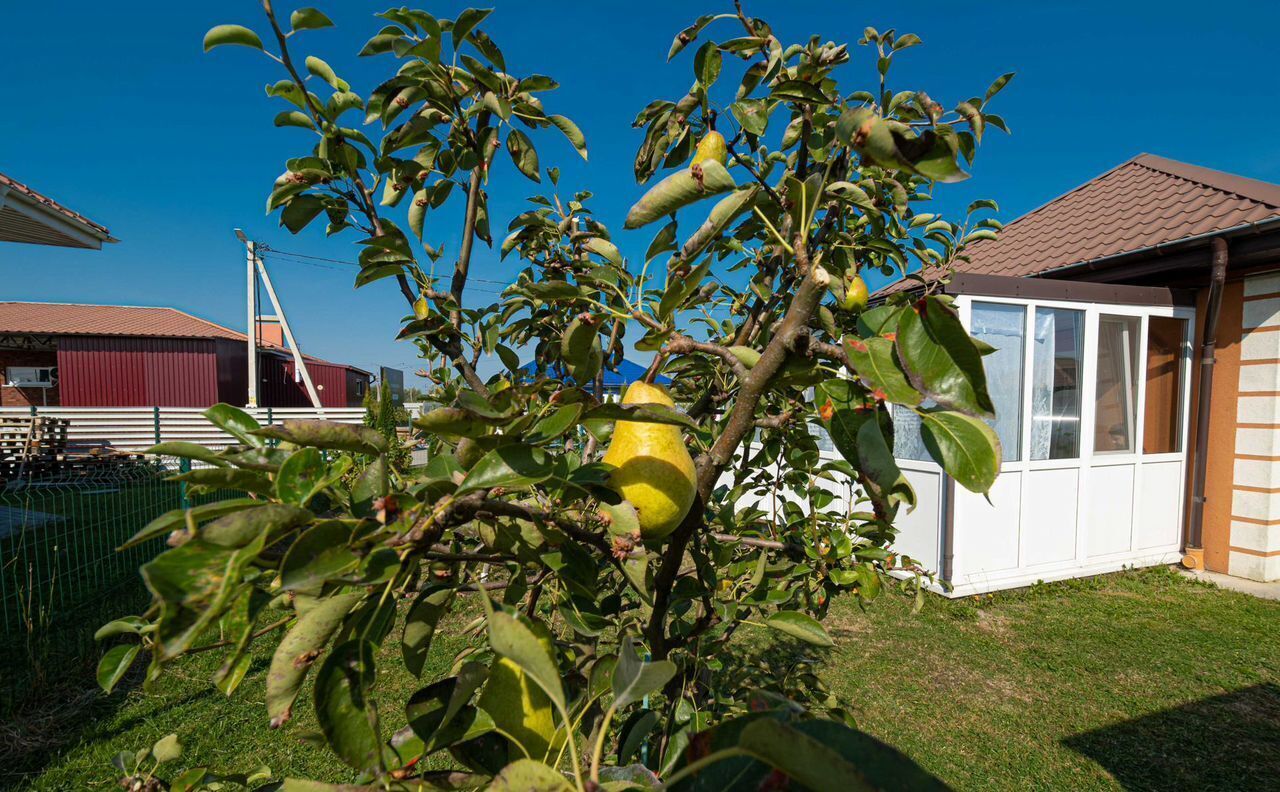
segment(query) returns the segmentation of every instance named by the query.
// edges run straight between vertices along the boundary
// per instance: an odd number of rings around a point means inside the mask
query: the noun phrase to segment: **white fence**
[[[234,439],[209,422],[198,408],[155,407],[102,408],[86,407],[0,407],[0,417],[17,417],[34,415],[68,419],[67,437],[69,449],[76,450],[110,447],[120,450],[138,451],[164,441],[189,441],[216,448],[234,443]],[[288,419],[318,419],[357,424],[362,423],[364,416],[363,408],[253,408],[245,410],[262,424],[278,423]]]

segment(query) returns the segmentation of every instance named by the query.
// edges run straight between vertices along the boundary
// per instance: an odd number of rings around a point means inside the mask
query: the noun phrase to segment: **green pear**
[[[614,466],[609,482],[610,487],[633,506],[637,514],[642,539],[647,542],[659,541],[669,535],[682,521],[692,505],[696,494],[696,473],[693,461],[677,425],[621,420],[616,423],[610,445],[603,458],[604,463]],[[662,387],[636,381],[630,385],[622,401],[623,405],[650,404],[674,408],[674,402]]]

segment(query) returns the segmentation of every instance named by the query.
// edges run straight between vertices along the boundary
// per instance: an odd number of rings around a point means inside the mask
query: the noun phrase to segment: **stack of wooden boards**
[[[140,455],[121,453],[109,448],[69,449],[67,438],[69,419],[34,415],[0,417],[0,480],[46,476],[50,474],[99,468],[103,465],[138,460]]]

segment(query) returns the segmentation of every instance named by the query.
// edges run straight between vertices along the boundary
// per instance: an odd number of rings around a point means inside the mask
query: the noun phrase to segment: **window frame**
[[[1049,469],[1089,466],[1096,456],[1098,463],[1117,463],[1133,460],[1152,462],[1177,460],[1187,455],[1190,417],[1191,360],[1196,314],[1194,307],[1143,305],[965,294],[956,294],[955,303],[963,325],[972,328],[972,303],[979,302],[1026,306],[1024,339],[1023,412],[1020,459],[1001,463],[1001,471]],[[1145,372],[1147,341],[1148,317],[1159,316],[1186,320],[1180,363],[1179,399],[1181,450],[1152,454],[1142,454],[1145,421],[1146,377],[1140,375],[1138,399],[1139,411],[1133,452],[1095,454],[1093,432],[1096,405],[1093,396],[1096,391],[1098,319],[1101,314],[1142,317],[1139,344],[1141,370]],[[1083,345],[1084,376],[1082,381],[1081,430],[1079,456],[1068,459],[1030,460],[1030,412],[1032,381],[1032,363],[1035,311],[1037,307],[1084,311]]]

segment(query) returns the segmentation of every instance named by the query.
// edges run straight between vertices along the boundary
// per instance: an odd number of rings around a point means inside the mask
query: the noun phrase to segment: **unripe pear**
[[[635,508],[642,539],[647,542],[659,541],[671,533],[682,521],[692,505],[696,494],[696,472],[692,458],[677,425],[621,420],[616,422],[609,447],[602,461],[614,467],[609,480],[610,487]],[[662,387],[641,382],[633,382],[625,393],[622,405],[648,404],[674,408],[674,402]]]
[[[727,164],[728,155],[726,141],[722,134],[714,130],[710,130],[697,145],[691,165],[698,165],[707,160],[714,160],[723,165]]]
[[[747,346],[735,345],[728,348],[734,356],[746,369],[750,370],[759,362],[761,355],[760,351]]]
[[[498,728],[522,747],[512,747],[512,756],[523,756],[526,751],[531,758],[541,761],[563,742],[564,734],[557,734],[557,723],[552,703],[546,693],[512,660],[502,657],[492,666],[483,691],[477,703],[480,708],[490,715]],[[522,619],[532,630],[546,651],[554,657],[554,646],[550,632],[542,622]]]
[[[429,314],[429,304],[425,296],[420,295],[413,304],[413,310],[415,318],[419,320],[426,319]]]
[[[844,281],[844,294],[840,301],[841,308],[852,311],[861,311],[866,308],[869,298],[869,291],[863,279],[858,275],[854,274],[852,278],[846,277]]]

